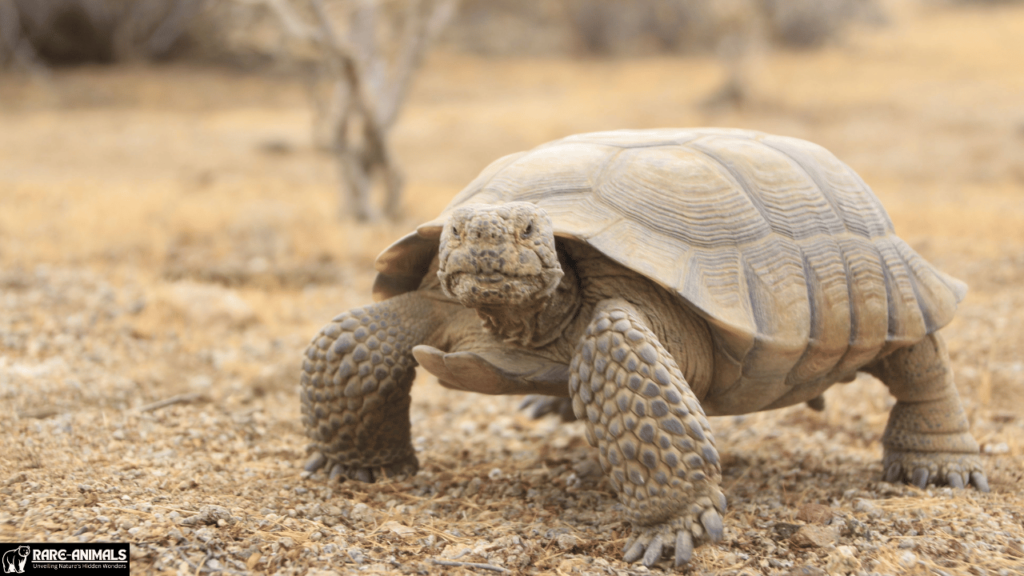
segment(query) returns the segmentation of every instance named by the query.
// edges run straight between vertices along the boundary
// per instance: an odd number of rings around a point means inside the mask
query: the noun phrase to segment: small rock
[[[899,564],[905,568],[910,568],[916,565],[918,560],[916,554],[908,550],[901,553],[898,560]]]
[[[389,521],[383,524],[381,528],[388,530],[395,534],[404,538],[405,537],[411,536],[416,534],[416,529],[405,525],[395,521]]]
[[[790,537],[790,541],[796,546],[804,548],[814,548],[827,546],[834,543],[836,539],[835,531],[830,527],[814,525],[806,525],[801,527]]]
[[[865,514],[872,518],[880,516],[882,514],[882,510],[872,501],[864,499],[857,499],[854,504],[854,510]]]
[[[789,538],[799,530],[803,525],[780,522],[775,524],[773,529],[778,535],[780,539],[785,539]]]
[[[365,561],[365,557],[363,553],[357,548],[351,548],[346,552],[352,560],[357,564],[361,564]]]
[[[993,444],[989,443],[982,446],[982,451],[987,454],[1004,454],[1009,453],[1010,450],[1008,444],[1003,442]]]
[[[464,496],[472,496],[478,493],[482,483],[481,479],[478,477],[474,477],[467,485],[464,492]]]
[[[575,536],[571,534],[560,534],[555,540],[556,545],[563,550],[569,550],[575,547],[579,544],[579,540]]]
[[[833,513],[831,508],[825,505],[812,503],[801,506],[797,514],[797,519],[808,524],[826,524],[832,517]]]
[[[850,546],[838,546],[833,553],[829,555],[827,563],[827,572],[834,573],[846,574],[858,571],[861,567],[861,563],[856,556],[856,549]]]
[[[294,540],[290,537],[283,537],[278,540],[278,542],[282,548],[289,549],[294,548],[295,544]]]

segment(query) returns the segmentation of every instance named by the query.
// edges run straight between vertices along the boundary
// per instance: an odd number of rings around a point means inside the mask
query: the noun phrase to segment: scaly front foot
[[[334,463],[329,469],[329,481],[342,481],[347,478],[367,483],[372,483],[380,479],[415,475],[418,470],[419,464],[416,455],[410,455],[400,460],[381,465],[366,465]],[[314,472],[328,465],[328,458],[321,452],[315,451],[305,463],[304,468],[307,472]]]
[[[623,550],[624,561],[630,563],[642,558],[644,566],[651,567],[660,559],[664,549],[674,548],[674,566],[678,568],[686,564],[690,561],[694,547],[705,541],[716,542],[721,540],[723,533],[722,513],[724,513],[725,501],[724,497],[720,499],[721,508],[709,501],[695,504],[688,513],[683,516],[656,525],[635,527]]]
[[[422,342],[433,326],[419,294],[414,292],[341,314],[321,330],[307,349],[301,380],[302,413],[307,435],[312,439],[312,453],[305,465],[307,472],[325,468],[331,480],[339,481],[347,478],[368,482],[387,476],[415,473],[419,466],[411,443],[409,414],[410,390],[415,374],[412,347]]]
[[[601,302],[572,359],[569,387],[576,416],[586,422],[588,442],[600,449],[599,460],[635,528],[623,558],[630,563],[642,558],[646,566],[656,563],[665,549],[674,548],[676,565],[687,563],[696,544],[721,538],[726,499],[720,489],[720,462],[709,426],[699,402],[687,384],[677,364],[650,329],[641,313],[625,300],[613,299]]]

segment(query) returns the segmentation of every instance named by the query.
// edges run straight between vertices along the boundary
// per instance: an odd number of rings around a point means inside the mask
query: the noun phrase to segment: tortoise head
[[[552,222],[543,209],[529,202],[513,202],[500,205],[470,204],[454,209],[440,237],[438,278],[446,295],[471,308],[511,308],[541,304],[547,301],[555,291],[563,275],[556,250]]]

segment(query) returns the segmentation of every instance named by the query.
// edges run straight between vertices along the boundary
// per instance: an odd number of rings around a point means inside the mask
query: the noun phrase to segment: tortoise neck
[[[579,311],[582,303],[579,279],[572,262],[559,250],[559,260],[564,274],[558,286],[549,297],[522,303],[514,306],[477,307],[477,312],[487,330],[509,342],[513,342],[528,348],[538,348],[546,345],[562,336],[566,328]]]

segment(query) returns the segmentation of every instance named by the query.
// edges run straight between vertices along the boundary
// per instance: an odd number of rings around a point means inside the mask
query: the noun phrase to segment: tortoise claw
[[[923,489],[927,486],[930,474],[928,470],[924,468],[916,468],[913,473],[911,480],[911,483],[921,489]]]
[[[688,563],[691,559],[694,546],[692,535],[686,530],[677,532],[676,539],[674,566],[678,568]]]
[[[703,512],[700,517],[701,522],[708,534],[710,542],[717,542],[721,540],[723,536],[723,523],[721,515],[715,509],[708,509]]]
[[[902,465],[898,462],[894,462],[887,468],[885,476],[884,481],[890,483],[898,483],[902,476]]]
[[[314,451],[307,460],[303,467],[305,471],[312,473],[323,467],[327,463],[327,458],[319,451]]]
[[[344,470],[342,464],[335,464],[331,469],[329,476],[329,482],[341,482],[345,480]]]
[[[988,492],[989,486],[978,455],[970,454],[933,452],[929,453],[887,451],[884,460],[884,481],[892,483],[904,482],[924,490],[929,484],[940,486],[947,485],[955,489],[963,489],[972,484],[981,492]]]
[[[651,541],[651,536],[647,535],[641,535],[633,541],[631,547],[627,542],[628,549],[625,551],[623,559],[626,563],[631,563],[643,556],[645,551],[647,542]]]
[[[990,490],[987,479],[986,475],[982,472],[975,471],[970,473],[970,482],[981,492],[989,492]]]
[[[663,549],[663,542],[660,534],[654,537],[647,547],[646,551],[643,556],[643,565],[649,568],[655,564],[660,559]]]

